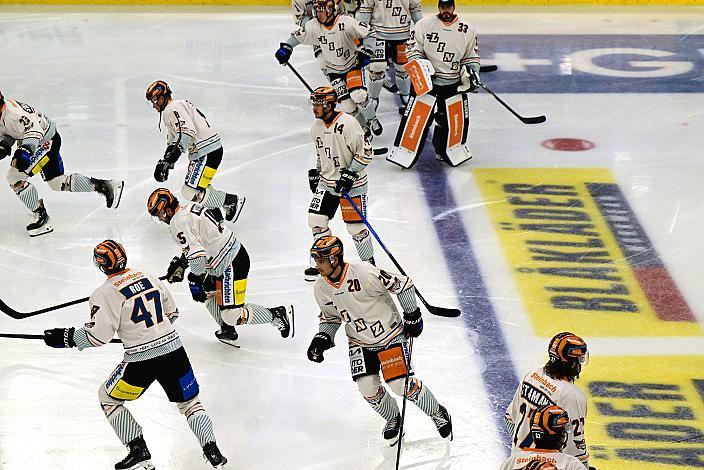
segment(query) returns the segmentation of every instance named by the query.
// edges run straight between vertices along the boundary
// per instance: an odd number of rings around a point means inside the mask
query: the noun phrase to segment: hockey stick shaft
[[[404,394],[402,402],[402,408],[400,421],[399,436],[397,451],[395,470],[399,470],[400,458],[403,437],[404,435],[404,429],[406,408],[410,374],[413,345],[413,337],[411,337],[409,341],[409,350],[408,361],[404,357],[404,361],[406,364],[406,375],[404,383]]]
[[[390,251],[388,249],[372,226],[370,224],[359,208],[351,198],[347,192],[343,190],[342,195],[350,204],[385,252],[402,275],[406,276],[406,273]],[[461,312],[457,309],[451,309],[433,306],[428,303],[416,286],[416,295],[426,307],[431,314],[446,317],[455,317],[459,316]]]
[[[14,319],[23,319],[38,315],[52,311],[57,310],[89,301],[89,296],[84,298],[78,299],[30,312],[20,312],[10,307],[0,298],[0,311]],[[165,280],[167,276],[161,276],[159,280]]]
[[[497,71],[498,69],[497,65],[487,65],[485,66],[480,66],[480,73],[485,73]]]
[[[301,82],[307,89],[311,94],[314,90],[311,87],[307,82],[289,62],[286,62],[286,64],[294,74]]]
[[[0,338],[4,338],[27,339],[39,339],[43,340],[45,335],[25,334],[18,334],[0,333]],[[122,341],[118,339],[112,339],[109,343],[122,343]]]
[[[520,115],[485,85],[481,81],[476,83],[483,88],[487,92],[491,95],[510,112],[522,122],[526,124],[536,124],[541,123],[546,121],[546,116],[542,115],[533,117],[525,117]]]

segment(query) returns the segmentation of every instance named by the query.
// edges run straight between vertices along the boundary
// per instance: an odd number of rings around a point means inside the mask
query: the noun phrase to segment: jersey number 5
[[[146,327],[149,328],[153,326],[154,322],[152,313],[145,303],[145,299],[147,302],[152,301],[154,305],[154,311],[156,318],[156,323],[159,323],[163,321],[163,314],[159,291],[153,290],[135,298],[134,305],[130,319],[136,324],[141,322],[145,322]]]

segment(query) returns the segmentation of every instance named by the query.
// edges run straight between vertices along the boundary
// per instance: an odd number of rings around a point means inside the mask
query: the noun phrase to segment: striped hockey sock
[[[387,421],[388,421],[400,414],[397,402],[386,390],[384,386],[380,386],[375,396],[371,397],[365,397],[366,400],[375,411]]]
[[[64,185],[66,191],[75,192],[90,192],[95,191],[95,186],[89,177],[76,173],[67,176],[66,181]]]
[[[210,298],[212,299],[207,300],[206,305],[207,310],[218,325],[222,325],[222,319],[221,310],[215,298]]]
[[[412,378],[409,382],[409,387],[407,395],[408,400],[412,402],[422,410],[426,415],[431,416],[437,412],[439,408],[439,404],[438,402],[430,390],[418,379]]]
[[[353,240],[358,253],[360,257],[363,261],[369,261],[373,256],[373,248],[372,239],[368,230],[365,229],[361,232],[357,234],[353,235]]]
[[[273,320],[273,315],[271,311],[267,308],[257,304],[247,303],[244,307],[248,313],[243,316],[247,318],[241,318],[242,323],[238,322],[238,324],[270,324]]]
[[[106,414],[108,421],[118,437],[125,446],[134,439],[142,435],[142,428],[133,417],[127,408],[122,405],[116,405],[112,411],[108,411]]]
[[[35,212],[39,207],[39,197],[36,188],[33,184],[25,181],[21,188],[14,190],[19,199],[27,206],[30,211]]]
[[[204,206],[211,209],[220,208],[225,204],[226,193],[215,189],[210,186],[207,190],[206,196],[202,204]]]
[[[205,411],[200,401],[198,399],[184,414],[186,417],[188,425],[198,440],[201,447],[203,447],[206,443],[216,441],[212,422],[209,416]]]

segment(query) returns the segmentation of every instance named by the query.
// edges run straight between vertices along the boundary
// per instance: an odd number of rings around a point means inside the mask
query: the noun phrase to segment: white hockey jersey
[[[33,155],[38,147],[51,139],[54,135],[56,131],[55,123],[41,112],[26,104],[14,100],[6,99],[4,109],[0,118],[0,138],[12,145],[17,141],[19,145],[25,145]]]
[[[222,146],[220,137],[210,125],[205,116],[199,109],[187,100],[172,100],[163,111],[164,120],[168,131],[167,143],[178,143],[182,151],[187,152],[191,161],[202,157]]]
[[[577,458],[583,462],[587,462],[589,457],[587,450],[585,438],[585,420],[587,412],[587,400],[585,394],[574,384],[564,380],[554,379],[545,374],[541,368],[525,375],[514,395],[513,399],[508,408],[505,417],[509,431],[512,435],[512,446],[513,450],[535,447],[530,431],[530,418],[538,407],[548,404],[560,405],[567,412],[572,426],[572,430],[568,438],[567,446],[561,451]]]
[[[124,344],[124,361],[129,362],[145,360],[172,352],[182,346],[181,340],[171,323],[178,317],[178,310],[171,294],[157,277],[137,270],[128,269],[120,273],[109,276],[103,284],[95,290],[89,298],[91,313],[91,321],[74,333],[74,340],[79,350],[100,346],[110,342],[116,332]]]
[[[226,267],[230,264],[237,254],[241,246],[233,232],[217,220],[213,216],[204,206],[196,203],[189,203],[178,208],[169,225],[172,237],[181,247],[192,268],[194,259],[204,257],[206,270],[217,276],[221,276]]]
[[[389,40],[404,40],[409,38],[411,22],[421,18],[421,0],[363,0],[359,9],[358,18],[363,22],[370,18],[367,22],[370,24],[376,33],[378,38]]]
[[[524,468],[531,461],[536,461],[551,463],[559,470],[585,470],[584,466],[577,458],[554,450],[536,449],[530,450],[514,450],[511,455],[502,465],[499,470],[519,470]]]
[[[324,186],[327,191],[334,193],[334,188],[340,177],[340,169],[345,168],[356,172],[358,176],[349,193],[353,195],[359,195],[365,189],[367,182],[366,166],[371,162],[373,150],[359,122],[349,114],[340,112],[329,125],[320,119],[316,119],[311,128],[311,135],[316,148],[318,168],[320,172],[320,184]]]
[[[319,45],[322,51],[321,53],[328,73],[341,74],[348,72],[357,64],[357,56],[358,46],[356,40],[366,38],[372,34],[371,28],[367,25],[359,22],[349,15],[338,15],[330,27],[326,27],[318,21],[309,21],[302,27],[293,32],[288,41],[293,47],[299,44],[314,45]]]
[[[350,344],[365,347],[384,347],[403,334],[403,321],[390,294],[397,295],[413,285],[412,278],[383,270],[365,262],[346,263],[339,281],[335,283],[321,276],[314,283],[314,296],[321,310],[319,317],[321,323],[345,324],[346,333]]]
[[[472,62],[479,63],[480,59],[476,32],[472,26],[460,17],[456,17],[450,24],[444,22],[435,15],[422,18],[414,27],[407,45],[407,57],[409,61],[414,59],[425,58],[431,62],[435,70],[432,83],[439,85],[450,85],[460,81],[461,73],[461,67]]]

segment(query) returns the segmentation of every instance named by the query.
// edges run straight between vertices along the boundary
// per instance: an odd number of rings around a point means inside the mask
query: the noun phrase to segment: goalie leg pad
[[[410,98],[408,106],[401,120],[394,143],[394,147],[387,160],[397,164],[405,168],[411,168],[416,162],[421,150],[428,131],[429,126],[432,121],[436,97],[427,94],[422,96]]]
[[[466,93],[459,93],[445,100],[445,113],[447,124],[446,154],[450,165],[454,167],[472,158],[471,153],[466,145],[470,121],[468,97]]]

